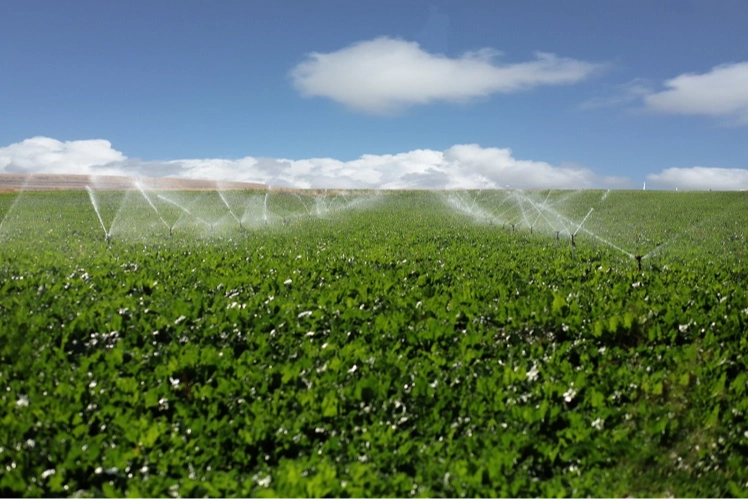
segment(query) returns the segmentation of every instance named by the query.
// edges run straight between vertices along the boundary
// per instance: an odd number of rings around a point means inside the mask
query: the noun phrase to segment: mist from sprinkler
[[[202,223],[208,227],[212,230],[214,225],[209,223],[200,217],[194,214],[188,209],[175,201],[167,197],[157,193],[157,197],[162,200],[175,206],[180,209],[185,213],[189,215]]]
[[[548,205],[544,206],[540,206],[536,205],[536,209],[542,210],[551,214],[564,226],[564,230],[562,231],[574,236],[581,231],[591,236],[606,245],[622,253],[630,258],[635,259],[635,255],[623,249],[611,242],[587,229],[583,225],[594,209],[592,207],[582,221],[577,227],[573,234],[566,228],[566,225],[572,226],[576,224],[572,221],[552,208]]]
[[[218,192],[220,198],[223,202],[229,212],[237,222],[242,230],[246,230],[243,225],[242,222],[234,212],[228,202],[226,198],[221,190],[216,191]]]
[[[170,238],[173,237],[173,225],[169,225],[163,217],[155,205],[145,191],[140,183],[141,182],[135,182],[135,186],[139,191],[153,210],[154,210],[157,215],[162,223],[166,226],[169,231]]]
[[[309,216],[313,215],[312,214],[312,210],[299,194],[295,193],[294,194],[294,195],[300,202]]]
[[[29,182],[29,177],[27,174],[21,187],[21,188],[8,209],[0,222],[0,233],[4,225],[9,216],[14,210],[21,197],[25,190]]]

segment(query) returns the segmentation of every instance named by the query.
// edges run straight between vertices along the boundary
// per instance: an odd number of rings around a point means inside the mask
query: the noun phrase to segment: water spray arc
[[[576,236],[581,231],[591,236],[600,242],[618,251],[632,259],[635,259],[635,255],[623,249],[611,242],[587,229],[583,225],[594,209],[592,207],[584,218],[581,223],[577,224],[574,222],[550,207],[552,205],[536,205],[536,209],[537,209],[547,212],[557,219],[564,229],[558,233],[567,233],[572,236]],[[567,227],[577,225],[573,235]],[[576,240],[573,241],[576,245]]]
[[[200,217],[194,214],[188,209],[180,204],[158,193],[157,197],[162,200],[175,206],[184,212],[202,223],[208,227],[212,230],[214,225],[206,221]]]
[[[167,228],[169,232],[170,237],[173,237],[173,226],[170,226],[163,217],[155,205],[150,198],[146,193],[142,186],[139,182],[135,182],[135,186],[146,200],[152,209],[154,210],[161,221]]]
[[[269,191],[265,193],[263,204],[263,220],[266,226],[267,224],[268,226],[268,201]]]
[[[530,232],[534,233],[534,227],[541,218],[546,222],[556,235],[556,241],[560,240],[561,234],[568,234],[571,240],[572,256],[575,255],[577,239],[577,235],[581,232],[588,234],[600,242],[610,247],[632,259],[636,260],[637,256],[587,229],[584,225],[595,209],[591,207],[580,223],[576,223],[552,208],[552,206],[581,192],[575,191],[564,196],[559,200],[549,203],[550,191],[546,195],[542,203],[536,201],[519,191],[514,191],[506,196],[499,206],[503,204],[510,199],[514,201],[514,205],[509,207],[499,215],[494,215],[493,218],[499,218],[503,228],[510,227],[512,232],[516,232],[518,223],[516,220],[505,221],[504,215],[511,210],[519,210],[520,219],[530,228]],[[462,212],[475,216],[477,211],[482,211],[481,207],[467,202],[462,196],[450,196],[447,200],[449,205]],[[532,206],[536,213],[533,223],[529,221],[526,205]],[[641,257],[645,260],[650,254]]]
[[[101,216],[99,207],[98,202],[94,194],[93,189],[87,184],[85,188],[87,191],[91,202],[105,235],[105,241],[110,242],[110,234],[105,225]]]
[[[226,198],[221,190],[216,191],[218,192],[219,196],[223,203],[225,205],[229,212],[237,222],[242,230],[246,230],[244,227],[242,222],[234,212],[228,202]]]
[[[0,222],[0,231],[1,231],[6,221],[10,215],[14,210],[20,199],[22,194],[25,190],[29,182],[29,178],[28,174],[25,178],[20,190],[13,201]]]

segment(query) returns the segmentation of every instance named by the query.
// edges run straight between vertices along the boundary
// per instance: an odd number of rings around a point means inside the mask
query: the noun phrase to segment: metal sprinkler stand
[[[643,257],[642,255],[636,255],[634,258],[636,259],[638,266],[638,271],[641,272],[642,270],[641,262]]]
[[[571,234],[571,251],[572,259],[576,258],[575,257],[576,242],[575,241],[575,234]]]
[[[557,231],[555,232],[556,236],[556,241],[559,241],[560,237],[560,231]]]

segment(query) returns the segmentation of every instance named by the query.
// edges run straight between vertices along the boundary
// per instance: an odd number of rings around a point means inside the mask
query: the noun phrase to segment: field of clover
[[[621,191],[271,192],[89,191],[0,193],[0,496],[624,496],[748,496],[748,193]]]

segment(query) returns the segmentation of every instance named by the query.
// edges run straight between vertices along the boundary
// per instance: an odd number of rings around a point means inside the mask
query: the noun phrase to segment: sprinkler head
[[[556,231],[555,234],[556,232],[556,241],[559,241],[560,236],[558,235],[560,235],[560,231]]]
[[[642,271],[641,263],[643,256],[641,255],[636,255],[635,258],[637,262],[638,266],[638,271]]]
[[[573,234],[571,234],[571,244],[572,248],[575,248],[576,246],[575,239],[575,235]]]

